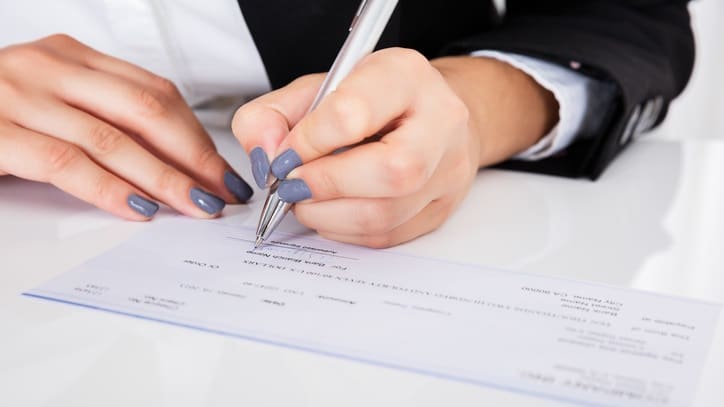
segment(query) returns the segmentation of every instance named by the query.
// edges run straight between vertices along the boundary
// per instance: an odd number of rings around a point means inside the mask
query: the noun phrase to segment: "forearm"
[[[472,148],[477,148],[480,167],[487,166],[503,161],[528,148],[551,130],[558,120],[558,104],[553,94],[544,88],[528,75],[506,63],[488,58],[462,56],[436,59],[431,62],[441,73],[453,90],[468,108]]]
[[[590,126],[576,135],[577,139],[568,149],[568,153],[536,161],[510,161],[503,165],[508,168],[575,177],[585,176],[594,179],[600,175],[608,163],[622,151],[636,135],[648,130],[664,118],[669,101],[681,92],[690,74],[694,58],[694,47],[685,0],[593,0],[589,1],[551,0],[543,2],[530,0],[508,0],[506,14],[501,24],[494,29],[483,31],[450,44],[444,53],[454,55],[468,55],[480,50],[490,50],[529,56],[567,67],[600,82],[603,92],[594,94],[597,107],[593,117],[599,118],[597,126]]]

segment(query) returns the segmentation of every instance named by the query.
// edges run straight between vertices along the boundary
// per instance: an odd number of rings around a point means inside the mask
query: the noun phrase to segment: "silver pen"
[[[349,33],[332,66],[326,78],[308,111],[312,112],[325,96],[332,92],[362,58],[372,52],[387,24],[399,0],[362,0],[349,29]],[[269,194],[265,201],[256,231],[255,248],[259,247],[273,232],[291,208],[293,204],[285,202],[278,197],[277,190],[280,180],[276,179],[270,187]]]

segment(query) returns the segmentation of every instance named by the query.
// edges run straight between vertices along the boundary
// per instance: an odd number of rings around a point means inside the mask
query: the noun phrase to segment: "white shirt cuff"
[[[529,75],[542,86],[554,94],[559,106],[559,121],[550,132],[540,139],[537,143],[515,156],[514,159],[533,161],[549,157],[563,150],[573,142],[580,130],[585,125],[584,120],[591,104],[591,97],[601,83],[597,80],[567,68],[529,56],[485,50],[472,52],[471,56],[489,57],[505,62]]]

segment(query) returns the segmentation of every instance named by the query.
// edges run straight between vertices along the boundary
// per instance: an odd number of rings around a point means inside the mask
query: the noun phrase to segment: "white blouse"
[[[189,105],[196,106],[210,99],[228,96],[250,98],[271,90],[264,66],[236,0],[24,0],[0,2],[0,47],[34,40],[56,33],[65,33],[98,50],[141,66],[176,83]],[[592,94],[599,83],[573,70],[527,56],[482,50],[472,55],[493,57],[507,62],[523,70],[554,94],[560,106],[558,125],[535,145],[519,155],[520,159],[534,160],[549,156],[563,149],[571,143],[582,124]]]

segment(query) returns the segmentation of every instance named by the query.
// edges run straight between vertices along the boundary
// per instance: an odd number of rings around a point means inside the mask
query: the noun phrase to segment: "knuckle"
[[[396,48],[391,48],[387,51],[396,59],[397,63],[401,64],[406,67],[411,68],[416,68],[420,66],[428,66],[429,64],[428,60],[424,55],[417,51],[409,48],[402,48],[398,47]]]
[[[237,108],[232,118],[232,130],[235,134],[242,130],[242,126],[244,122],[249,115],[251,110],[255,108],[256,103],[252,101],[244,104]]]
[[[237,114],[240,119],[247,119],[251,118],[254,119],[258,117],[263,115],[269,108],[265,106],[263,102],[258,100],[253,100],[243,105],[237,110]]]
[[[245,120],[260,108],[257,101],[251,101],[244,104],[237,109],[233,117],[232,126],[240,126],[243,122]]]
[[[26,72],[29,69],[36,69],[41,66],[46,66],[53,61],[53,56],[41,47],[33,44],[25,44],[11,47],[4,50],[2,57],[0,60],[4,66],[12,71]]]
[[[64,33],[57,33],[50,35],[40,41],[46,42],[62,47],[72,47],[76,46],[80,44],[76,39],[69,35]]]
[[[300,147],[305,151],[307,156],[320,157],[329,153],[328,148],[319,141],[318,136],[318,132],[315,131],[316,125],[316,116],[310,116],[298,124],[290,134],[292,147],[296,149]]]
[[[115,150],[119,147],[125,136],[118,130],[104,123],[99,123],[92,129],[90,134],[93,151],[98,154],[106,154]]]
[[[0,97],[4,100],[18,100],[22,95],[22,91],[19,89],[17,84],[10,80],[0,76]]]
[[[314,86],[320,84],[324,78],[325,74],[321,73],[315,73],[313,74],[309,74],[301,76],[295,79],[287,85],[286,84],[285,88],[291,88],[299,86],[300,87],[305,88],[309,86]]]
[[[399,195],[408,195],[414,193],[422,187],[429,177],[427,165],[422,159],[410,154],[391,155],[384,163],[387,177],[387,185]]]
[[[181,94],[178,88],[174,82],[164,77],[154,75],[152,78],[152,83],[155,88],[162,94],[170,98],[180,98]]]
[[[363,97],[356,93],[345,89],[338,89],[334,92],[334,96],[329,98],[328,108],[333,122],[336,123],[342,134],[354,140],[361,140],[369,135],[363,133],[366,131],[366,124],[371,121],[371,110],[367,102]]]
[[[140,113],[144,116],[151,117],[160,117],[165,116],[168,110],[166,103],[159,95],[146,88],[140,88],[137,92],[136,98]]]
[[[208,145],[201,148],[197,154],[195,162],[197,167],[196,168],[202,171],[209,168],[213,167],[215,163],[217,163],[219,158],[217,150],[211,145]]]
[[[49,145],[47,152],[47,160],[51,174],[51,176],[55,173],[59,173],[65,171],[83,157],[83,152],[77,147],[71,144],[60,142],[54,142]]]
[[[113,191],[114,180],[112,175],[108,173],[101,173],[96,179],[93,185],[94,199],[101,200],[105,199],[112,200],[113,198],[112,189]]]
[[[247,130],[250,124],[259,117],[263,110],[263,108],[257,101],[251,101],[239,107],[234,114],[231,125],[233,134],[243,142],[251,136]]]
[[[253,148],[270,143],[279,143],[284,136],[289,133],[289,125],[288,120],[284,113],[272,105],[266,105],[262,102],[258,101],[251,101],[237,109],[232,121],[232,131],[247,152],[251,151]]]
[[[386,204],[379,201],[371,201],[361,205],[358,209],[355,221],[361,233],[369,235],[379,235],[389,231],[395,226],[392,219],[391,212]]]
[[[318,182],[315,186],[319,189],[320,195],[321,196],[330,198],[342,196],[342,192],[338,182],[336,178],[328,171],[320,171],[318,177]]]
[[[167,194],[174,189],[177,184],[178,177],[177,171],[173,168],[169,166],[166,166],[156,175],[154,183],[154,192],[158,194]]]

